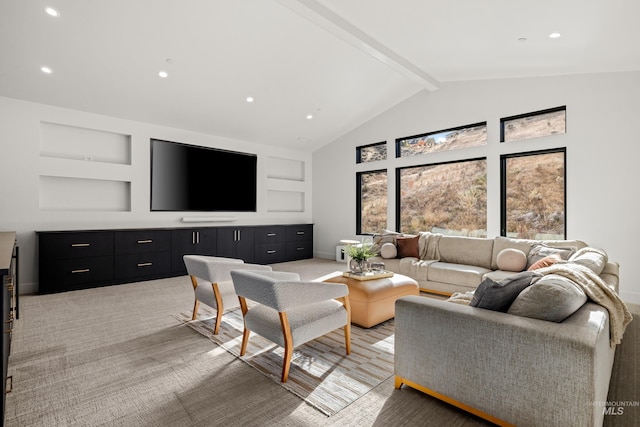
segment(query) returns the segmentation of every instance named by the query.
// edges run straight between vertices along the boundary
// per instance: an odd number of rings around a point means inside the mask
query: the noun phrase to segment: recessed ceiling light
[[[47,74],[51,74],[52,73],[52,69],[48,67],[44,66],[42,68],[41,66],[41,71]]]
[[[552,32],[554,33],[549,34],[549,38],[557,38],[561,37],[561,34],[556,32]]]
[[[45,9],[46,13],[50,15],[51,16],[55,17],[59,16],[59,12],[55,9],[50,7],[46,7]]]
[[[310,114],[305,117],[309,120],[311,120],[313,117],[313,115]]]
[[[254,98],[250,96],[246,98],[246,102],[250,103],[254,102]]]
[[[161,71],[157,74],[162,78],[166,78],[168,77],[168,73],[165,71]]]

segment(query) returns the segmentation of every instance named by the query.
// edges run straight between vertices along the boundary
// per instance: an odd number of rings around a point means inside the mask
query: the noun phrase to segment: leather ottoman
[[[360,326],[368,328],[395,317],[395,302],[398,298],[409,295],[420,295],[418,282],[411,278],[397,273],[390,277],[368,280],[360,280],[344,277],[341,272],[334,272],[316,280],[320,281],[346,284],[349,289],[349,298],[351,309],[351,322]]]

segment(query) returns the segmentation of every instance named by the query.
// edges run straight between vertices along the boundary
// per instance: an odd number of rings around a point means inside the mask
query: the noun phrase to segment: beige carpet
[[[393,319],[368,329],[352,326],[351,354],[347,356],[345,350],[343,329],[339,329],[296,348],[293,354],[288,381],[284,383],[280,382],[284,349],[254,333],[251,334],[245,356],[240,357],[240,347],[242,342],[243,322],[240,308],[224,313],[218,336],[213,334],[215,312],[202,307],[199,311],[199,319],[191,321],[191,311],[179,313],[176,318],[242,360],[286,389],[305,400],[309,404],[330,417],[352,403],[393,375],[394,361],[394,332]]]
[[[20,319],[15,321],[8,375],[13,375],[13,391],[6,395],[6,427],[110,426],[125,427],[286,426],[452,426],[457,427],[492,426],[487,422],[410,388],[394,389],[393,378],[389,378],[335,415],[328,417],[211,341],[176,321],[172,314],[191,309],[193,302],[193,289],[187,276],[50,295],[23,295],[20,300]],[[623,402],[640,402],[640,306],[629,307],[635,316],[616,352],[608,400]],[[341,269],[345,263],[319,259],[274,265],[274,269],[305,272],[312,278]],[[624,414],[605,416],[605,427],[637,426],[640,419],[640,407],[624,407]],[[562,404],[563,396],[558,396],[558,405]]]

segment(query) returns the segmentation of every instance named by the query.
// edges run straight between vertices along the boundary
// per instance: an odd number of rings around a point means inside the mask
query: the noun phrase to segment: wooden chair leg
[[[250,330],[246,326],[246,322],[244,325],[243,338],[240,352],[240,356],[244,356],[246,352],[247,345],[249,340]],[[243,320],[248,310],[248,306],[244,297],[239,296],[239,301],[241,309],[243,316]]]
[[[193,312],[191,320],[195,320],[197,317],[197,315],[199,307],[199,302],[196,297],[194,304]],[[190,275],[190,277],[194,291],[194,292],[198,285],[197,279],[194,275]]]
[[[284,338],[285,343],[284,350],[284,357],[282,374],[281,381],[283,383],[287,381],[293,352],[293,341],[289,323],[288,318],[285,312],[280,312],[279,315],[282,327]]]
[[[351,327],[350,323],[347,323],[344,328],[346,354],[349,355],[351,351],[350,344],[350,335]]]
[[[190,320],[196,320],[199,307],[199,300],[195,299],[193,310],[192,319]]]
[[[217,307],[216,308],[217,311],[216,316],[216,320],[214,330],[214,335],[218,334],[221,322],[224,309],[223,303],[221,295],[218,284],[214,282],[212,286]]]
[[[250,334],[250,330],[245,327],[247,326],[244,327],[242,343],[241,345],[240,356],[244,356],[246,352],[247,347]]]

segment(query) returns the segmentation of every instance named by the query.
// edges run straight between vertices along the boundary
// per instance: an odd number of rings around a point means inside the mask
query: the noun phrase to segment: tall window
[[[501,155],[501,235],[518,238],[541,239],[564,239],[566,235],[566,171],[565,166],[566,148],[505,155]]]
[[[508,142],[536,137],[566,133],[566,105],[560,107],[528,113],[509,117],[501,118],[500,122],[501,142]]]
[[[486,158],[481,158],[454,162],[401,168],[397,169],[396,189],[397,201],[397,229],[406,233],[416,233],[420,231],[430,231],[446,234],[477,236],[486,236],[487,205],[486,192]]]
[[[486,145],[486,122],[473,124],[407,137],[396,139],[396,157],[409,157],[429,153],[477,146],[482,145]]]
[[[356,148],[356,163],[363,163],[376,161],[381,160],[385,160],[387,157],[387,147],[386,142],[378,142],[380,143],[369,144],[371,145],[360,146]]]
[[[387,170],[379,170],[377,171],[360,172],[356,174],[357,186],[357,234],[375,234],[387,228]]]

